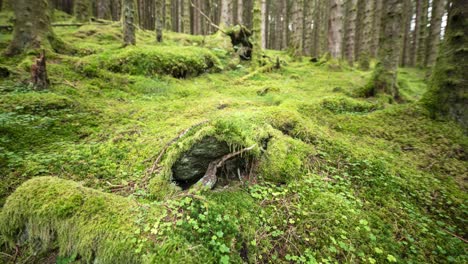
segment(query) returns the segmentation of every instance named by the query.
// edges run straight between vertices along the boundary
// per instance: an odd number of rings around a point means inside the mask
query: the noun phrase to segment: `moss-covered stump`
[[[84,73],[93,76],[100,69],[106,69],[113,72],[120,73],[125,73],[135,75],[170,75],[176,78],[185,78],[195,76],[212,71],[217,71],[221,69],[221,64],[218,58],[207,49],[194,47],[167,47],[145,46],[128,47],[118,52],[114,51],[108,52],[98,55],[93,55],[83,59],[78,65]]]
[[[74,255],[85,263],[141,263],[140,257],[135,253],[134,246],[130,241],[136,227],[133,216],[137,203],[125,198],[93,190],[82,186],[74,182],[53,177],[39,177],[26,182],[17,189],[8,199],[0,215],[0,232],[6,243],[13,247],[17,245],[29,249],[38,254],[58,249],[60,256],[70,256]]]

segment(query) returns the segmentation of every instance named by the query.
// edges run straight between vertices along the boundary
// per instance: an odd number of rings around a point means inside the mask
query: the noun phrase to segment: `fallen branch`
[[[85,25],[108,25],[112,23],[99,22],[97,23],[52,23],[51,27],[79,27]],[[0,30],[13,31],[14,27],[13,25],[0,25]]]
[[[209,188],[209,189],[213,189],[217,181],[217,175],[216,177],[217,169],[223,166],[226,161],[241,154],[251,150],[257,145],[255,144],[250,147],[246,148],[245,148],[236,152],[230,153],[210,163],[204,176],[198,181],[196,185]]]
[[[445,232],[453,236],[453,237],[457,238],[466,243],[468,243],[468,241],[465,239],[453,233],[452,233],[449,231],[445,229],[443,229]]]
[[[229,35],[224,31],[210,19],[207,15],[194,4],[192,0],[190,0],[190,2],[193,8],[194,8],[207,20],[210,24],[210,25],[214,27],[223,33],[227,35]]]

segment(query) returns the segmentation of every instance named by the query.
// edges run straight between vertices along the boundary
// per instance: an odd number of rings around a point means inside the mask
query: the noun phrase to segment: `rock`
[[[207,170],[210,163],[211,162],[222,157],[231,152],[226,142],[222,142],[213,137],[209,136],[194,144],[191,149],[183,154],[175,163],[172,168],[173,178],[175,181],[190,182],[195,182],[202,178]]]

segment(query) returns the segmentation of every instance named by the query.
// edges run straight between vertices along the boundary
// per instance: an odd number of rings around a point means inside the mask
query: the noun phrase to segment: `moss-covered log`
[[[468,81],[466,77],[466,72],[468,68],[468,6],[465,1],[457,0],[452,2],[450,8],[445,40],[439,54],[433,73],[429,89],[425,96],[424,101],[434,116],[440,115],[449,116],[458,121],[468,131]]]
[[[134,245],[130,241],[137,227],[134,220],[135,208],[137,208],[137,203],[128,199],[114,195],[104,193],[83,187],[78,183],[53,177],[39,177],[26,182],[15,191],[8,199],[0,215],[0,233],[10,247],[19,246],[29,248],[39,254],[58,249],[60,256],[68,256],[75,255],[85,263],[141,263],[141,257],[135,253]]]
[[[51,27],[51,17],[49,3],[47,0],[17,0],[13,6],[14,14],[15,15],[14,26],[13,39],[6,51],[6,55],[16,55],[24,52],[30,49],[50,48],[54,50],[59,50],[63,47],[63,43],[55,35]]]

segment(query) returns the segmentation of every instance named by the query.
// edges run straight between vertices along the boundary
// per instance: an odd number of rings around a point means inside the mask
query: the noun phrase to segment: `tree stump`
[[[31,68],[32,82],[35,90],[42,90],[47,89],[50,83],[48,78],[46,66],[46,59],[45,52],[43,51],[36,60],[32,66]]]

